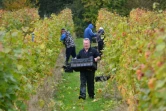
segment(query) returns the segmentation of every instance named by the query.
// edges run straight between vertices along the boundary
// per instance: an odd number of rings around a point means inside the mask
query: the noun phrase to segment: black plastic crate
[[[89,70],[90,71],[98,69],[97,68],[97,66],[95,62],[93,57],[89,57],[89,58],[73,59],[72,58],[71,64],[71,68],[76,71],[80,71]]]

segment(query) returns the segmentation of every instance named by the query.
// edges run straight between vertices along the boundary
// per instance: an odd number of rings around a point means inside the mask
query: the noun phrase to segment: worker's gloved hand
[[[100,57],[96,57],[95,59],[94,57],[95,62],[98,62],[100,59]]]
[[[96,58],[94,58],[95,62],[97,62],[99,60]]]

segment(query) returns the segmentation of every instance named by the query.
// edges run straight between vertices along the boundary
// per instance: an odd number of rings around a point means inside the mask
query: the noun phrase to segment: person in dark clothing
[[[84,38],[89,38],[90,41],[92,41],[92,37],[96,37],[98,35],[94,33],[93,33],[92,29],[95,27],[91,24],[87,25],[89,26],[84,30]]]
[[[59,40],[63,41],[64,44],[66,48],[66,59],[65,64],[68,65],[69,63],[68,64],[70,56],[73,56],[71,57],[76,58],[76,53],[75,44],[73,39],[69,31],[64,30],[66,29],[61,29],[61,39]]]
[[[96,39],[96,40],[98,44],[98,50],[100,54],[101,55],[102,55],[102,51],[104,47],[104,30],[101,26],[98,31],[98,33]]]
[[[89,97],[93,99],[95,94],[94,91],[94,84],[95,70],[90,69],[86,69],[88,70],[80,71],[80,94],[79,99],[86,99],[86,84],[87,86]],[[100,58],[98,51],[95,49],[90,47],[90,40],[87,38],[86,37],[83,41],[84,48],[81,50],[77,56],[78,60],[80,58],[88,58],[92,56],[93,57],[96,64],[97,66],[97,61],[101,59]]]

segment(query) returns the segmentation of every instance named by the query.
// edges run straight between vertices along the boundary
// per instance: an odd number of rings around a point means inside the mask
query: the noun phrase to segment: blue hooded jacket
[[[89,26],[84,30],[84,38],[89,38],[90,40],[91,41],[92,41],[92,37],[98,36],[96,34],[92,32],[92,29],[95,27],[91,24],[87,25]]]

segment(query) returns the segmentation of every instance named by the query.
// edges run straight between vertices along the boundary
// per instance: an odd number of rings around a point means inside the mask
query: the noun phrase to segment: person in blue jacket
[[[64,44],[66,48],[66,59],[65,64],[68,65],[69,63],[68,64],[70,56],[72,56],[74,59],[76,57],[76,53],[75,44],[73,39],[69,31],[67,31],[63,28],[62,30],[61,28],[61,38],[60,39]]]
[[[92,38],[97,36],[97,34],[93,33],[92,29],[95,27],[91,24],[87,25],[89,26],[84,30],[84,38],[89,38],[90,41],[92,41]]]

